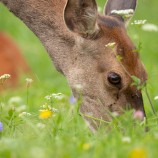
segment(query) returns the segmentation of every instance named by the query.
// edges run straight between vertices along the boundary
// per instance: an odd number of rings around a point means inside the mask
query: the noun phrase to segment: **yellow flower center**
[[[46,119],[52,117],[53,113],[52,111],[48,110],[40,110],[39,117],[39,118],[44,119]]]
[[[133,149],[130,153],[129,158],[147,158],[147,153],[144,149],[140,148],[135,148],[137,149]]]

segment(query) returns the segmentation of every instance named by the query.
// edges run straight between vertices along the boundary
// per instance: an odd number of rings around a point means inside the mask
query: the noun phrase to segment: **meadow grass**
[[[0,29],[11,35],[19,45],[25,56],[34,74],[33,75],[33,81],[27,88],[25,78],[26,77],[32,78],[32,76],[22,76],[20,87],[3,92],[0,97],[0,120],[3,124],[3,128],[0,132],[0,158],[49,158],[53,157],[58,158],[127,158],[156,158],[158,154],[157,148],[158,144],[158,127],[157,116],[153,115],[149,102],[145,93],[144,93],[144,101],[148,119],[148,131],[146,131],[147,123],[133,120],[132,115],[132,111],[125,112],[122,116],[114,117],[113,121],[109,123],[100,122],[101,126],[96,133],[92,133],[89,129],[78,111],[79,102],[71,104],[69,100],[71,93],[70,89],[65,78],[55,70],[45,50],[38,39],[33,34],[25,25],[11,14],[7,10],[3,5],[0,5]],[[158,101],[153,98],[158,95],[158,87],[157,83],[158,75],[158,32],[146,32],[142,30],[137,26],[129,25],[128,32],[130,36],[137,46],[141,41],[142,47],[140,54],[142,59],[148,72],[149,79],[147,85],[150,96],[156,110],[158,110]],[[150,23],[158,25],[157,14],[157,9],[158,1],[154,0],[143,0],[139,2],[133,21],[137,19],[145,19]],[[64,97],[60,97],[44,97],[53,93],[62,93]],[[98,1],[103,8],[104,1],[102,0]],[[52,112],[50,113],[46,113],[45,109]],[[45,119],[41,117],[49,117]]]

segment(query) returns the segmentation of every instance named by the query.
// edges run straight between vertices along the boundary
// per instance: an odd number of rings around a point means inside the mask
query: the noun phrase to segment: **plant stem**
[[[29,87],[27,85],[27,106],[29,103]]]
[[[153,110],[154,115],[156,115],[156,111],[152,102],[150,98],[149,94],[147,90],[147,87],[145,85],[145,92],[149,102],[151,106],[152,112]]]
[[[89,115],[84,114],[80,114],[80,115],[94,120],[108,124],[110,124],[110,122],[97,118]]]

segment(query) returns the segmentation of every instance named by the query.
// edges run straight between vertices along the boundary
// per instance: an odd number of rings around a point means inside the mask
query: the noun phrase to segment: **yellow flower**
[[[91,146],[89,145],[91,144],[86,143],[85,144],[84,143],[82,147],[83,149],[84,150],[89,150]]]
[[[147,153],[145,149],[141,148],[136,148],[132,150],[129,155],[129,158],[147,158]]]
[[[44,119],[46,119],[52,117],[53,113],[52,111],[48,110],[40,110],[39,117],[39,118]]]

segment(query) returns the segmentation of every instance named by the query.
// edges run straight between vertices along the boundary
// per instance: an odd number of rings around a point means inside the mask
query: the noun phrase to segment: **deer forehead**
[[[115,60],[116,55],[120,55],[122,58],[121,64],[122,62],[122,64],[127,70],[131,75],[135,75],[139,77],[141,78],[139,79],[145,80],[147,79],[147,75],[143,65],[141,61],[140,62],[139,51],[138,53],[135,46],[129,37],[123,24],[119,21],[116,21],[118,20],[111,17],[103,16],[105,17],[100,17],[99,24],[102,30],[103,37],[99,43],[102,43],[103,46],[105,42],[106,43],[108,42],[106,41],[115,42],[116,44],[116,48],[112,50],[114,51],[109,51],[103,52],[106,54],[108,61],[112,64],[117,66],[118,65],[118,61]],[[115,56],[108,56],[109,53],[115,53]],[[105,64],[108,65],[110,64]]]
[[[133,43],[128,36],[125,28],[122,22],[121,22],[115,18],[106,16],[103,17],[99,16],[98,21],[99,27],[101,28],[101,32],[100,35],[94,38],[90,39],[85,39],[79,36],[76,36],[76,47],[78,51],[78,57],[76,61],[77,65],[79,65],[80,68],[83,67],[82,72],[82,74],[89,74],[93,74],[93,77],[99,74],[93,73],[92,73],[93,71],[104,72],[115,71],[120,73],[118,74],[123,74],[124,79],[126,77],[129,83],[129,80],[126,73],[122,67],[121,68],[121,64],[123,65],[125,69],[130,73],[128,74],[134,75],[138,77],[143,80],[146,80],[146,73],[144,68],[139,58],[139,53],[136,52],[136,48]],[[113,49],[111,48],[107,48],[106,45],[111,42],[115,42],[117,46]],[[123,58],[120,65],[120,60],[119,62],[115,56],[119,55]],[[82,78],[82,75],[78,76],[78,77]],[[74,77],[76,78],[75,74]]]

